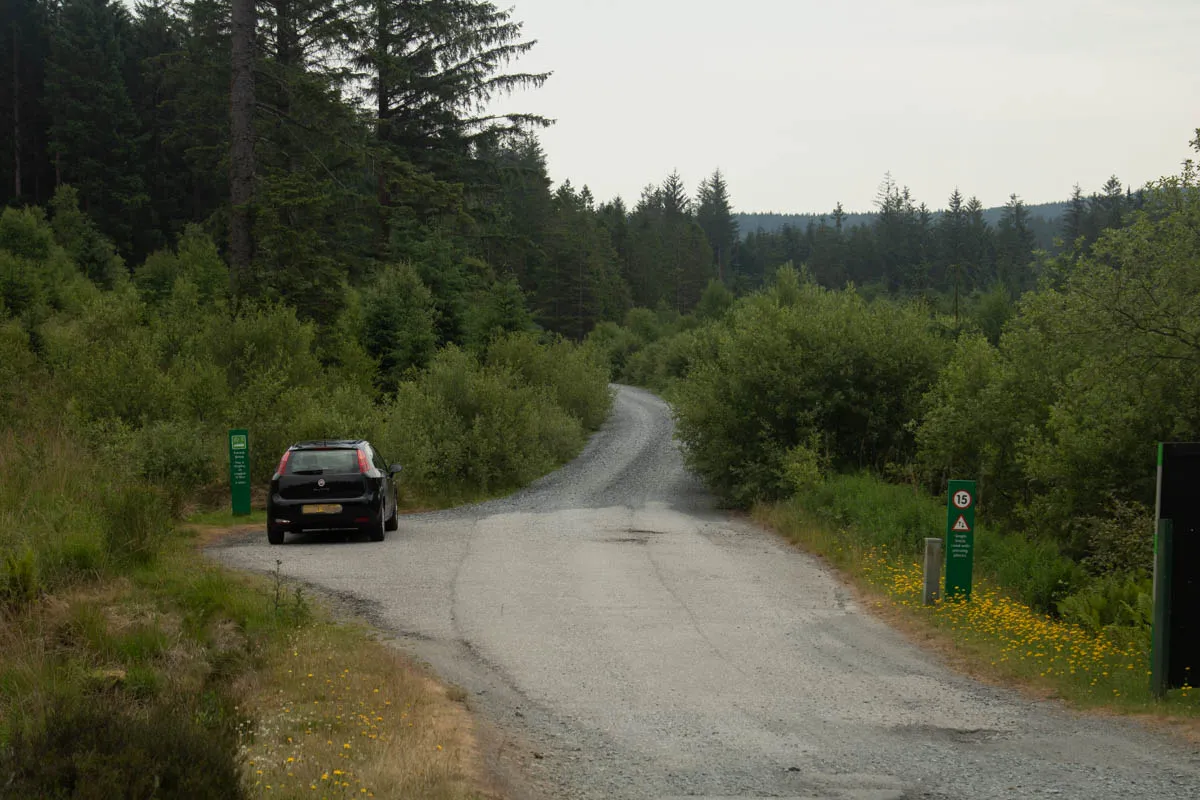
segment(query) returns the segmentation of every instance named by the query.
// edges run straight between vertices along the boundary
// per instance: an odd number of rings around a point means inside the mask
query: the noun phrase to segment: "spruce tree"
[[[733,216],[726,181],[718,168],[710,177],[701,183],[696,203],[696,213],[697,221],[704,233],[712,251],[717,270],[718,279],[725,282],[738,239],[738,225]]]
[[[658,189],[658,201],[664,214],[671,218],[678,218],[690,214],[692,209],[691,203],[683,182],[677,171],[673,171]]]
[[[6,0],[6,12],[0,19],[0,181],[0,205],[7,199],[45,199],[36,197],[34,188],[39,182],[39,165],[44,162],[44,137],[45,122],[42,101],[45,61],[48,49],[46,5],[38,0]]]
[[[256,21],[254,0],[232,0],[232,83],[230,95],[231,142],[230,153],[230,199],[232,207],[230,225],[230,252],[233,292],[236,297],[248,291],[254,253],[252,231],[255,172],[254,118],[256,92],[254,78],[254,48]]]
[[[535,301],[539,318],[546,327],[574,339],[582,339],[600,320],[620,318],[628,304],[614,251],[605,228],[601,226],[589,202],[590,191],[576,192],[568,180],[554,193],[552,217],[545,242],[546,260],[535,290]]]
[[[353,46],[354,63],[367,79],[374,99],[378,139],[395,147],[402,158],[442,175],[455,170],[476,138],[499,131],[520,132],[550,122],[535,115],[514,113],[494,115],[482,112],[486,102],[513,89],[541,86],[550,73],[506,72],[509,65],[536,44],[523,39],[522,25],[492,3],[479,0],[358,0],[362,23]]]
[[[1118,228],[1123,225],[1126,211],[1125,191],[1120,180],[1114,174],[1106,182],[1098,195],[1094,195],[1091,202],[1091,210],[1094,217],[1097,234],[1101,231],[1111,228]]]
[[[231,46],[231,0],[177,0],[176,11],[180,50],[156,59],[162,66],[163,90],[164,146],[181,154],[183,167],[175,178],[181,185],[179,201],[187,220],[204,221],[229,201],[230,98],[232,57]]]
[[[56,185],[67,184],[77,187],[83,208],[124,252],[132,245],[133,231],[131,222],[138,208],[147,201],[141,177],[137,121],[122,72],[125,45],[120,34],[128,29],[128,16],[123,6],[111,0],[64,0],[57,16],[46,79],[46,103],[52,111],[49,146],[53,155]]]
[[[983,214],[984,209],[977,197],[973,196],[968,199],[964,211],[967,222],[967,231],[964,263],[966,279],[965,283],[973,288],[987,286],[995,279],[994,258],[994,235]]]
[[[551,214],[552,199],[551,184],[542,147],[534,135],[521,135],[482,144],[477,150],[478,158],[490,167],[492,179],[497,187],[493,202],[475,215],[481,223],[480,237],[483,254],[498,271],[513,274],[523,287],[530,288],[533,275],[540,269],[544,256],[542,245]]]
[[[1006,204],[997,228],[996,241],[996,265],[998,282],[1013,296],[1017,296],[1027,289],[1031,288],[1033,283],[1031,267],[1035,243],[1033,233],[1030,229],[1028,212],[1017,194],[1012,194]]]
[[[1071,197],[1062,219],[1062,231],[1065,247],[1072,252],[1081,246],[1080,240],[1084,238],[1085,245],[1088,232],[1088,214],[1087,203],[1083,196],[1079,185],[1075,184]]]
[[[968,220],[962,195],[957,187],[948,199],[946,209],[937,223],[938,256],[937,267],[934,273],[934,285],[940,289],[952,289],[956,299],[960,296],[964,288],[968,232]]]

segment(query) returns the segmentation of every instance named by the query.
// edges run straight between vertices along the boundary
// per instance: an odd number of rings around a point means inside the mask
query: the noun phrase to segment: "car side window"
[[[387,465],[373,447],[368,445],[367,447],[371,462],[376,469],[386,474],[387,472]]]

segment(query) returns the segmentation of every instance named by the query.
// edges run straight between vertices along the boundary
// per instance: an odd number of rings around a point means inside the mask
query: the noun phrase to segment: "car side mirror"
[[[389,473],[394,474],[400,473],[402,470],[402,465],[397,463],[390,465],[389,469]]]

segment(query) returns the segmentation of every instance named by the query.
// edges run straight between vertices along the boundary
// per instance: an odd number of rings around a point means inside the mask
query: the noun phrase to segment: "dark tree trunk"
[[[377,139],[381,149],[386,139],[388,123],[391,111],[390,106],[390,87],[386,69],[389,45],[389,28],[388,3],[384,0],[377,0],[376,9],[376,31],[377,127]],[[377,256],[380,260],[387,260],[390,242],[390,196],[387,183],[386,164],[382,159],[378,165],[377,188],[377,200],[379,208],[379,232]]]
[[[19,56],[20,42],[17,26],[14,22],[13,29],[13,99],[12,104],[14,172],[15,199],[19,202],[22,195],[22,180],[21,169],[22,165],[21,150],[21,135],[19,115],[21,101],[20,92],[19,69],[20,65]]]
[[[231,161],[230,184],[231,211],[230,230],[230,255],[233,293],[236,298],[245,292],[253,257],[253,242],[251,229],[255,170],[253,122],[255,105],[254,64],[254,45],[256,21],[254,0],[233,0],[231,18],[232,26],[231,127]]]

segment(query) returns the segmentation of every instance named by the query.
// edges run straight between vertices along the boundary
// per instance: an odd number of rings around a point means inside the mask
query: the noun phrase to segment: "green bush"
[[[643,345],[642,341],[629,329],[610,321],[598,323],[587,336],[585,342],[609,367],[609,378],[615,380],[622,376],[629,358]]]
[[[203,350],[213,362],[225,367],[229,388],[236,393],[246,384],[268,374],[275,375],[278,382],[289,388],[303,388],[320,383],[322,367],[314,352],[316,330],[312,323],[301,321],[292,308],[280,305],[268,305],[247,308],[231,319],[210,328]]]
[[[992,576],[1007,592],[1034,608],[1045,613],[1056,613],[1058,601],[1087,584],[1089,579],[1084,569],[1064,554],[1052,537],[1033,538],[1018,532],[996,533],[988,526],[979,526],[976,531],[976,565],[981,574]]]
[[[540,476],[579,451],[585,438],[580,421],[559,405],[545,388],[525,385],[517,375],[499,366],[482,367],[473,355],[448,346],[418,378],[401,384],[384,422],[380,448],[384,453],[397,455],[405,468],[403,483],[428,496],[475,496],[513,488]]]
[[[1124,576],[1110,575],[1091,582],[1084,587],[1058,601],[1056,607],[1064,619],[1092,630],[1111,629],[1138,632],[1148,650],[1150,631],[1153,619],[1152,580],[1147,576]]]
[[[31,326],[42,319],[48,308],[64,308],[71,304],[69,299],[78,295],[81,286],[86,283],[65,251],[55,243],[52,231],[41,210],[35,207],[20,210],[9,208],[0,213],[0,306],[7,306],[9,313],[20,316]]]
[[[536,327],[527,306],[527,299],[516,278],[511,276],[502,280],[498,280],[485,290],[477,291],[471,305],[464,313],[464,336],[466,346],[475,353],[484,353],[493,341],[508,334],[533,332]]]
[[[0,303],[12,315],[22,315],[42,302],[44,292],[35,264],[28,259],[0,250]]]
[[[18,551],[4,553],[3,561],[0,565],[0,606],[12,609],[20,609],[34,602],[41,594],[43,588],[39,572],[36,553],[31,547],[26,546]]]
[[[110,491],[104,500],[103,537],[105,551],[115,563],[145,564],[153,561],[163,541],[173,530],[172,517],[168,499],[161,490],[141,485],[126,485]]]
[[[215,444],[221,440],[218,435],[197,429],[195,422],[176,419],[152,423],[136,432],[134,454],[138,461],[138,473],[140,477],[166,491],[171,501],[173,512],[177,512],[183,499],[192,496],[218,479],[219,475],[215,454],[219,451]]]
[[[698,331],[687,330],[657,340],[645,346],[629,357],[621,376],[623,382],[646,387],[668,395],[675,382],[686,378],[694,362],[698,360],[701,335]]]
[[[809,443],[796,445],[786,452],[782,461],[783,481],[791,494],[802,495],[814,490],[823,483],[826,469],[825,459],[817,448],[817,442],[814,440]]]
[[[147,714],[115,697],[96,696],[83,700],[58,702],[47,711],[44,721],[32,731],[19,731],[7,748],[0,748],[0,774],[5,774],[5,796],[89,800],[163,798],[228,800],[245,796],[241,780],[236,734],[231,728],[200,726],[188,708],[156,708]],[[141,679],[137,685],[144,697],[150,681]]]
[[[247,428],[250,432],[251,480],[262,485],[269,481],[283,452],[297,441],[333,438],[373,438],[380,426],[383,414],[371,397],[355,386],[329,388],[323,385],[305,388],[289,386],[285,375],[275,370],[249,378],[234,398],[227,422],[227,428]]]
[[[148,301],[161,304],[170,296],[178,281],[182,279],[190,282],[197,287],[200,296],[205,302],[210,303],[227,295],[229,282],[229,271],[222,260],[212,239],[196,225],[187,225],[175,251],[164,250],[151,254],[134,272],[134,283]]]
[[[436,350],[437,338],[435,327],[433,295],[421,280],[415,269],[406,263],[383,267],[363,294],[363,312],[362,343],[366,351],[378,364],[378,381],[381,388],[391,390],[409,369],[425,367]]]
[[[0,250],[7,251],[13,255],[36,262],[49,259],[55,246],[53,233],[46,221],[42,209],[34,207],[19,209],[9,207],[0,212]]]
[[[492,493],[519,486],[572,456],[608,413],[608,374],[594,350],[562,341],[540,342],[532,335],[515,281],[494,282],[482,264],[466,259],[445,295],[431,296],[425,281],[410,267],[388,267],[363,292],[347,291],[345,313],[318,326],[282,303],[242,298],[236,313],[226,300],[228,274],[210,238],[194,226],[186,230],[174,250],[160,251],[138,266],[131,284],[122,265],[79,208],[77,195],[66,188],[56,195],[52,226],[36,210],[0,213],[0,308],[0,402],[42,424],[48,437],[56,424],[66,440],[103,462],[86,487],[38,486],[37,514],[28,507],[31,475],[46,473],[23,455],[14,465],[24,491],[3,489],[1,512],[11,531],[1,536],[5,550],[31,542],[46,586],[153,558],[159,504],[171,513],[225,475],[225,432],[232,427],[251,430],[251,479],[260,486],[268,481],[283,450],[300,439],[371,438],[387,458],[405,463],[403,483],[439,500]],[[433,352],[435,329],[446,331],[468,326],[480,358],[452,349],[421,370]],[[387,384],[406,376],[393,400],[378,400],[377,363],[363,343],[384,363]],[[464,304],[473,296],[476,307],[444,320],[450,300]],[[108,485],[153,484],[159,499],[137,489],[97,490]]]
[[[36,358],[29,348],[29,336],[17,322],[0,320],[0,407],[13,408],[18,397],[26,396],[29,389],[28,383],[33,376],[36,365]]]
[[[79,208],[78,192],[72,186],[60,185],[49,202],[52,213],[51,227],[56,241],[69,255],[81,273],[96,286],[105,289],[113,289],[128,284],[128,272],[113,245],[98,229],[91,219]]]
[[[787,495],[782,463],[789,449],[815,438],[835,469],[874,467],[907,460],[913,451],[912,422],[917,418],[921,397],[933,382],[945,355],[945,344],[931,333],[921,307],[878,302],[870,306],[852,291],[832,292],[810,284],[800,284],[790,270],[780,270],[781,282],[772,291],[741,300],[711,332],[703,336],[685,380],[677,383],[673,392],[679,431],[689,463],[726,499],[738,505]]]
[[[1108,515],[1088,517],[1079,522],[1086,534],[1089,554],[1082,562],[1092,571],[1101,574],[1130,575],[1144,575],[1153,571],[1155,517],[1151,509],[1135,501],[1125,502],[1114,499],[1109,506]]]
[[[487,363],[516,375],[527,385],[550,393],[558,406],[575,416],[587,430],[596,430],[607,417],[611,404],[611,396],[607,387],[608,379],[604,366],[595,358],[593,349],[578,346],[562,338],[556,338],[547,344],[540,344],[535,334],[507,334],[495,340],[487,350]]]
[[[711,279],[708,284],[695,310],[696,318],[703,320],[719,320],[733,306],[735,298],[732,292],[720,281],[716,279]]]
[[[170,410],[173,391],[162,370],[161,354],[153,333],[146,325],[147,309],[135,292],[124,289],[99,295],[87,302],[79,315],[60,315],[42,326],[41,333],[46,360],[76,401],[81,412],[90,419],[114,418],[134,426],[162,417]]]

